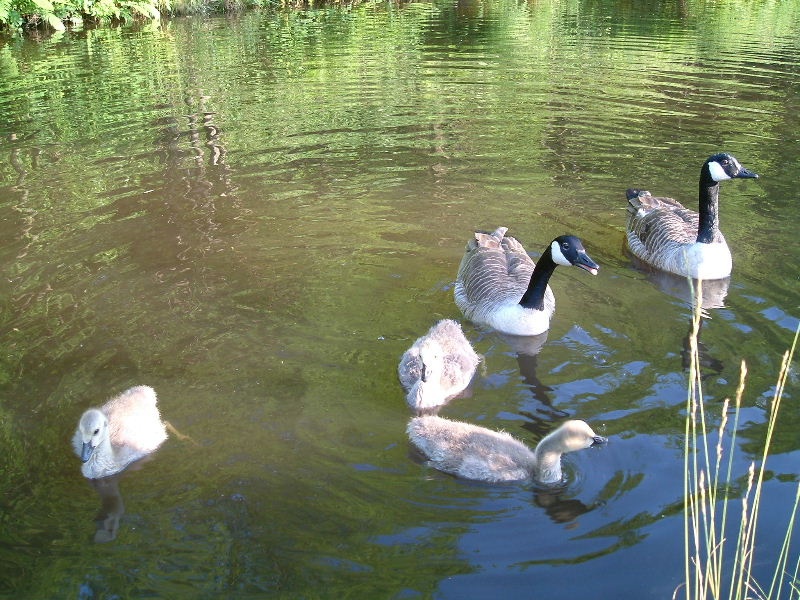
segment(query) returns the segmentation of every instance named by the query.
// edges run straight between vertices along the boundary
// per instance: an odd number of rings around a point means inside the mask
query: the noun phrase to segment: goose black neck
[[[719,196],[719,183],[714,181],[709,174],[707,165],[705,165],[702,172],[699,185],[699,223],[697,239],[697,243],[712,243],[717,236],[719,228],[718,202]]]
[[[544,310],[544,298],[549,280],[557,265],[552,258],[551,249],[549,246],[537,262],[533,272],[527,289],[519,302],[520,305],[526,308],[540,310]]]

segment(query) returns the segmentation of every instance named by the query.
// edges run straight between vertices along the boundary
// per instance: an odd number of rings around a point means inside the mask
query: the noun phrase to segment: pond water
[[[681,359],[692,313],[678,286],[636,267],[624,251],[625,189],[636,185],[696,207],[697,181],[703,159],[724,149],[762,177],[722,183],[721,221],[735,260],[723,307],[710,309],[702,330],[705,399],[712,424],[735,391],[742,359],[750,368],[733,461],[737,490],[763,446],[767,415],[783,353],[790,346],[800,315],[797,177],[800,165],[800,6],[795,3],[466,0],[254,13],[0,40],[0,328],[0,432],[3,458],[0,479],[0,596],[40,598],[230,597],[361,598],[670,597],[683,580],[683,438],[688,376]],[[565,458],[566,485],[550,491],[529,483],[484,486],[432,471],[411,452],[403,431],[410,415],[395,372],[401,354],[440,317],[461,318],[451,296],[456,270],[471,231],[506,225],[535,258],[557,234],[577,234],[601,269],[597,277],[560,267],[550,282],[559,304],[549,334],[526,350],[464,320],[465,333],[486,360],[467,396],[453,401],[440,414],[513,433],[531,446],[566,417],[586,419],[610,443]],[[68,443],[81,411],[136,383],[155,387],[164,417],[187,439],[173,435],[147,464],[92,487]],[[769,463],[754,572],[767,583],[790,516],[800,454],[796,373],[791,373]]]

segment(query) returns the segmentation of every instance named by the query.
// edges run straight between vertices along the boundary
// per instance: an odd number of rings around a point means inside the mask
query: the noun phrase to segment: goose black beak
[[[592,442],[591,446],[595,446],[607,444],[608,440],[606,437],[599,436],[595,436],[592,438]]]
[[[420,374],[420,378],[423,383],[427,381],[430,377],[429,369],[427,365],[423,362],[422,365],[421,373]]]
[[[573,264],[581,269],[585,270],[593,275],[597,275],[599,269],[599,265],[592,260],[585,252],[579,252],[577,259]]]
[[[759,178],[758,174],[755,173],[743,167],[742,166],[734,177],[741,178]]]
[[[81,455],[80,457],[82,462],[87,462],[93,453],[94,449],[90,442],[84,442],[81,451]]]

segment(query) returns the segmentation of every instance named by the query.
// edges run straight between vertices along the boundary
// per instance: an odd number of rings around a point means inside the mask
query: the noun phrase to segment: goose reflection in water
[[[724,303],[728,293],[730,282],[730,277],[712,280],[696,280],[666,272],[655,270],[632,256],[633,265],[640,271],[644,272],[649,280],[661,291],[681,301],[693,309],[699,307],[704,317],[710,317],[708,310],[713,309],[724,308]]]
[[[697,333],[697,350],[703,379],[720,374],[724,369],[724,363],[715,357],[700,338],[705,320],[711,318],[710,310],[724,308],[730,284],[730,277],[712,280],[696,280],[655,269],[631,255],[632,262],[637,269],[646,273],[648,279],[660,290],[668,295],[681,301],[691,309],[693,315],[697,309],[701,312]],[[687,333],[682,339],[681,356],[683,369],[689,369],[691,365],[691,351],[690,340],[695,325],[690,322]]]
[[[537,506],[543,508],[548,517],[555,523],[561,524],[573,522],[579,517],[603,505],[602,501],[596,501],[588,504],[577,498],[572,498],[567,495],[568,491],[565,487],[561,489],[556,488],[548,489],[537,489],[534,494],[534,501]]]
[[[494,333],[507,344],[515,354],[520,373],[525,386],[530,390],[534,400],[538,401],[543,406],[536,411],[548,417],[544,420],[525,414],[536,420],[542,421],[543,428],[533,431],[539,435],[544,435],[550,429],[550,425],[557,419],[562,419],[567,416],[566,412],[554,408],[550,394],[554,389],[542,382],[537,373],[539,354],[547,340],[548,332],[533,336],[518,336],[499,333]]]
[[[539,355],[548,338],[548,331],[536,336],[516,336],[498,333],[497,335],[515,352],[520,374],[525,385],[531,392],[533,399],[542,404],[535,413],[521,410],[519,414],[527,418],[522,428],[533,433],[536,438],[543,438],[553,427],[553,423],[568,417],[568,412],[554,408],[551,395],[553,388],[545,384],[537,375]],[[544,509],[545,513],[554,522],[560,524],[568,523],[604,504],[599,501],[588,503],[570,496],[569,481],[560,485],[547,487],[539,485],[534,486],[534,503]]]

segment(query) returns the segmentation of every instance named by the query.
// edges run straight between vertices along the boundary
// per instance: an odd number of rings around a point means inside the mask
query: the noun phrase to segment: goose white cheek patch
[[[559,243],[555,241],[551,243],[551,253],[553,261],[558,264],[564,266],[571,266],[572,264],[563,254],[560,249]]]
[[[714,161],[709,163],[709,169],[712,179],[717,182],[730,179],[732,178],[726,173],[722,167],[718,162]]]

